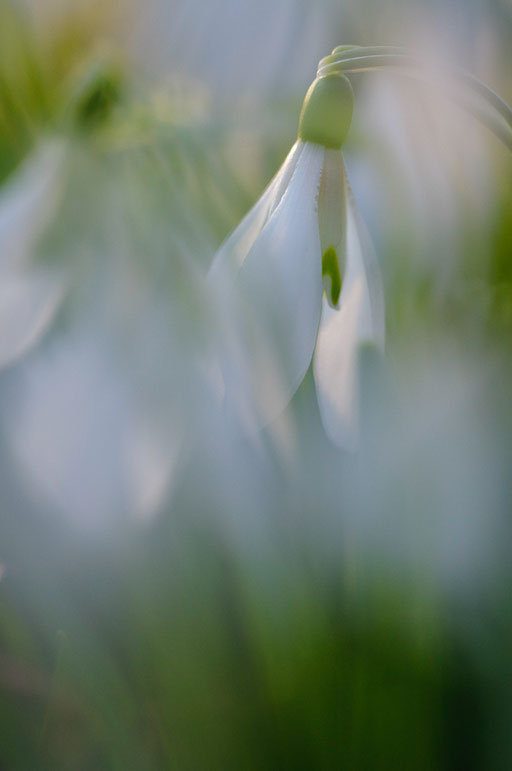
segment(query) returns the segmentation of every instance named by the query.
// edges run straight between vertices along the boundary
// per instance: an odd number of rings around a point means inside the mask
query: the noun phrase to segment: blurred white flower
[[[27,290],[34,275],[50,275],[51,265],[60,264],[65,278],[62,318],[38,345],[0,377],[9,397],[0,401],[0,424],[4,449],[29,496],[85,532],[98,535],[120,523],[148,521],[169,501],[187,466],[194,444],[218,429],[219,398],[209,382],[210,360],[215,358],[215,309],[202,272],[194,262],[197,248],[205,242],[200,216],[195,217],[193,231],[185,217],[192,209],[168,212],[167,186],[154,170],[162,167],[136,152],[98,155],[89,144],[75,142],[68,157],[66,196],[58,211],[58,224],[53,227],[54,197],[60,200],[60,185],[52,167],[29,165],[30,175],[23,189],[24,195],[16,211],[33,214],[27,222],[19,215],[17,230],[13,213],[11,264],[19,272],[26,262],[23,287],[29,308]],[[0,329],[0,340],[9,338],[24,319],[18,306],[4,329]],[[44,244],[34,248],[40,232],[45,234]]]
[[[230,285],[229,299],[235,310],[235,321],[230,321],[239,363],[227,355],[223,367],[227,400],[239,411],[248,391],[256,406],[259,424],[269,422],[283,410],[303,379],[312,360],[320,413],[328,436],[340,447],[353,448],[358,438],[357,353],[360,344],[369,341],[382,348],[384,341],[384,315],[379,273],[371,246],[350,191],[340,147],[349,126],[334,128],[335,137],[314,134],[311,119],[305,131],[304,111],[299,137],[280,170],[256,204],[217,253],[209,276],[217,286]],[[340,116],[329,111],[334,124]],[[317,141],[308,141],[311,134]]]

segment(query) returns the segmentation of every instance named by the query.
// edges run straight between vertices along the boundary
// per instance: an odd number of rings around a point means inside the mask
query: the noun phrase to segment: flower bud
[[[330,74],[316,79],[311,85],[306,95],[300,116],[298,138],[304,142],[311,142],[332,149],[340,149],[350,128],[353,109],[353,91],[347,78],[340,74]]]

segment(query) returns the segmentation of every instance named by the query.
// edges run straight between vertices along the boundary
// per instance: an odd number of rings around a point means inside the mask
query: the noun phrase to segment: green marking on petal
[[[322,275],[324,279],[324,285],[326,289],[327,298],[332,307],[337,308],[342,286],[342,281],[336,249],[331,246],[324,253],[322,257]],[[326,285],[326,278],[330,279],[330,286],[328,292]]]

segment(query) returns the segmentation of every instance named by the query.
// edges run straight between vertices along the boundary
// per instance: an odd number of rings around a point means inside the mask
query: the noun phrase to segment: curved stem
[[[476,78],[461,68],[453,67],[441,70],[433,67],[406,49],[386,46],[358,47],[354,46],[334,53],[319,62],[317,77],[335,72],[358,72],[390,69],[402,71],[410,76],[424,78],[438,71],[445,79],[447,75],[454,83],[461,83],[485,102],[504,120],[511,134],[509,139],[506,129],[479,108],[465,103],[466,108],[488,126],[508,147],[512,149],[512,108],[496,93]]]

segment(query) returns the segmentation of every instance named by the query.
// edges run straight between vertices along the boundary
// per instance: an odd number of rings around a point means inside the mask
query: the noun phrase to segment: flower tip
[[[303,105],[299,122],[298,138],[304,142],[309,142],[323,146],[330,149],[341,149],[351,124],[354,97],[351,85],[347,78],[338,73],[332,73],[315,79],[308,90]]]

